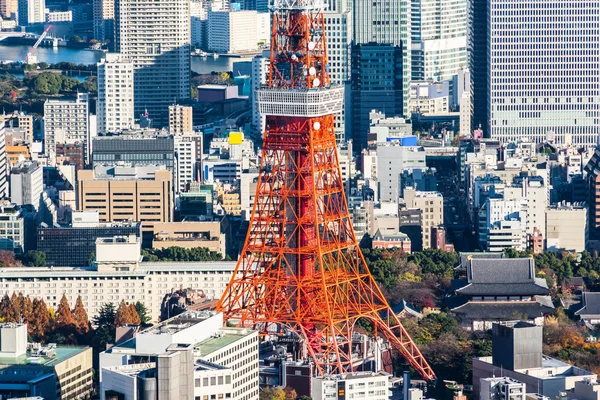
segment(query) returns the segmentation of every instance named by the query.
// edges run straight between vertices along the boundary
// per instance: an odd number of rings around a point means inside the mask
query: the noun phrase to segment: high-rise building
[[[360,44],[353,46],[352,52],[351,89],[351,123],[349,128],[355,149],[359,152],[367,146],[370,121],[369,115],[372,110],[376,110],[390,116],[399,116],[404,115],[404,108],[409,106],[402,99],[408,96],[408,85],[403,85],[403,51],[401,47],[374,43]],[[403,88],[407,89],[403,96]]]
[[[147,112],[155,127],[168,126],[168,106],[178,101],[190,98],[190,23],[189,0],[171,0],[158,2],[146,0],[120,0],[115,3],[115,50],[125,56],[131,59],[134,65],[134,103],[136,116]]]
[[[222,10],[218,11],[210,11],[208,17],[208,50],[220,53],[233,53],[258,50],[258,14],[256,11],[242,10],[238,11],[228,10]]]
[[[8,195],[8,164],[6,148],[5,139],[6,135],[5,134],[6,130],[5,129],[4,122],[0,120],[0,197],[4,197]]]
[[[50,159],[50,163],[54,165],[56,154],[56,143],[83,143],[86,148],[89,142],[90,129],[89,124],[89,114],[88,93],[79,93],[76,99],[66,100],[48,99],[44,104],[44,123],[45,145],[45,153]]]
[[[13,15],[17,15],[18,11],[18,0],[0,0],[0,17],[8,19]]]
[[[480,127],[487,129],[487,122],[488,120],[486,103],[487,95],[487,73],[488,69],[487,58],[487,27],[488,23],[487,12],[487,0],[471,0],[469,3],[468,18],[467,41],[468,50],[469,68],[471,72],[471,88],[470,93],[473,106],[472,128],[477,129]]]
[[[43,190],[43,169],[35,162],[28,161],[22,162],[12,168],[10,176],[10,196],[11,202],[17,205],[31,205],[37,210],[39,209],[41,197]]]
[[[549,139],[559,144],[570,143],[580,146],[593,146],[597,144],[600,128],[600,9],[595,1],[582,1],[575,4],[562,0],[551,0],[541,3],[530,1],[507,2],[502,0],[487,0],[487,32],[475,33],[487,37],[487,90],[488,130],[491,138],[507,142],[523,139],[538,143]]]
[[[105,57],[97,64],[98,78],[97,125],[99,134],[103,134],[107,132],[113,132],[133,127],[135,117],[134,110],[134,70],[132,61],[124,57],[117,53],[107,53]]]
[[[200,134],[187,134],[175,136],[175,147],[177,162],[177,166],[175,180],[175,189],[176,193],[185,191],[190,182],[199,181],[199,163],[202,158],[202,144],[203,136]]]
[[[140,221],[143,227],[153,222],[172,222],[173,196],[171,172],[159,167],[146,166],[144,167],[113,167],[79,171],[78,182],[78,206],[80,210],[98,210],[100,222]]]
[[[169,108],[169,132],[173,135],[181,135],[188,134],[193,132],[193,111],[192,107],[187,106],[175,105],[171,105]]]
[[[411,70],[413,80],[450,81],[463,68],[467,66],[467,0],[411,0]]]
[[[115,14],[115,0],[93,0],[94,33],[94,38],[100,41],[114,41],[114,32],[115,24],[114,26]]]
[[[349,81],[351,68],[352,20],[352,11],[348,9],[345,1],[333,1],[333,7],[327,9],[324,13],[325,22],[327,31],[332,33],[333,37],[329,38],[327,42],[327,50],[330,79],[332,84],[345,86],[349,94],[350,88]],[[350,114],[350,102],[346,102],[343,111],[335,118],[334,125],[336,136],[336,141],[340,144],[344,142],[346,137],[346,119]]]
[[[45,0],[18,0],[18,25],[22,26],[26,26],[32,24],[45,22]]]
[[[25,211],[13,204],[4,204],[0,209],[0,250],[7,250],[20,254],[25,252],[29,249],[30,245],[27,234],[30,226],[31,219],[27,218]]]
[[[206,0],[190,0],[190,18],[191,40],[191,46],[196,48],[207,49],[208,9],[210,1]]]
[[[384,112],[390,116],[400,116],[409,117],[408,106],[408,86],[412,77],[411,68],[411,41],[410,0],[399,0],[395,1],[381,0],[371,1],[353,0],[353,40],[355,44],[363,44],[376,43],[400,48],[401,55],[400,60],[401,69],[396,72],[398,78],[401,82],[399,94],[400,98],[399,103],[402,107],[400,112],[393,115],[390,110],[377,110]],[[386,66],[393,66],[398,63],[390,63]]]

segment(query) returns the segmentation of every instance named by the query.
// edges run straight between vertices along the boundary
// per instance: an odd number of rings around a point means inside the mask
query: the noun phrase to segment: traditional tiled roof
[[[504,252],[460,252],[460,258],[459,265],[454,269],[461,270],[466,270],[471,259],[493,259],[504,258]]]
[[[584,292],[582,295],[582,299],[580,307],[574,314],[577,315],[600,315],[600,292]]]
[[[424,316],[419,312],[414,308],[414,307],[409,304],[403,299],[400,303],[396,305],[391,307],[391,310],[397,315],[404,311],[405,311],[409,314],[419,319],[420,319]]]
[[[451,310],[454,313],[469,319],[478,320],[476,319],[487,320],[508,320],[522,317],[524,315],[530,318],[536,318],[554,311],[554,307],[548,306],[546,301],[541,302],[537,301],[520,302],[484,302],[486,301],[476,302],[470,301],[460,306],[456,307]]]
[[[499,258],[497,259],[471,259],[467,267],[467,276],[466,281],[459,282],[455,282],[456,293],[469,296],[527,296],[548,294],[549,290],[545,280],[541,279],[535,277],[535,268],[533,258]]]

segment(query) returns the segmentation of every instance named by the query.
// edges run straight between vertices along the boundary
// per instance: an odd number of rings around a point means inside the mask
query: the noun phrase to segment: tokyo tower
[[[352,334],[359,319],[370,321],[376,336],[382,337],[407,360],[410,365],[426,379],[435,379],[434,373],[389,306],[369,271],[359,247],[352,227],[342,181],[334,131],[334,115],[343,109],[344,88],[331,86],[328,74],[323,0],[275,0],[273,9],[270,60],[267,85],[256,91],[260,113],[266,115],[266,127],[256,194],[245,244],[234,274],[217,306],[228,322],[241,326],[250,327],[270,334],[291,331],[302,340],[306,358],[312,360],[319,375],[353,371]]]

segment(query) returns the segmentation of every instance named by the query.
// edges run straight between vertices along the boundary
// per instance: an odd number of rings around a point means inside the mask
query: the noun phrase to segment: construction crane
[[[48,25],[47,27],[39,37],[38,39],[32,47],[27,54],[24,59],[24,63],[30,63],[30,57],[32,57],[33,53],[35,50],[44,39],[47,35],[52,26],[53,25]]]

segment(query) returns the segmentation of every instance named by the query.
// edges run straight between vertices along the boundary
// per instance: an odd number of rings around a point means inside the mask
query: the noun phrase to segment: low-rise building
[[[353,372],[348,374],[321,376],[312,378],[312,387],[311,396],[313,400],[339,400],[359,398],[365,398],[371,400],[387,400],[391,398],[392,393],[390,389],[390,374],[383,372],[378,373],[370,372]]]
[[[483,381],[487,378],[492,378],[499,375],[516,380],[525,384],[527,393],[536,393],[551,399],[557,398],[560,393],[568,391],[575,387],[576,382],[588,381],[598,379],[596,374],[547,356],[542,353],[542,327],[523,322],[511,324],[494,324],[492,331],[492,357],[473,357],[473,395],[475,400],[488,400],[481,397]]]
[[[219,253],[224,256],[228,253],[228,241],[231,240],[231,229],[228,218],[224,217],[217,221],[190,221],[163,223],[154,223],[152,228],[154,233],[152,244],[152,248],[157,249],[161,249],[170,247],[195,248],[201,247]]]
[[[546,211],[546,248],[550,251],[563,251],[581,252],[585,250],[588,238],[588,209],[586,203],[570,204],[563,203],[551,206]]]
[[[404,252],[408,254],[411,252],[411,241],[407,234],[400,232],[382,234],[378,229],[372,241],[372,249],[378,248],[383,249],[400,248]]]
[[[596,380],[588,379],[590,380],[579,381],[575,382],[574,388],[568,393],[570,399],[585,400],[600,400],[600,382]]]
[[[487,378],[481,379],[481,385],[479,397],[480,400],[526,400],[526,385],[518,380],[506,377],[493,377],[491,378]]]
[[[32,221],[28,218],[24,210],[13,204],[8,203],[0,206],[0,250],[6,250],[15,252],[17,254],[25,253],[30,247],[28,233]]]
[[[134,338],[115,346],[100,354],[100,400],[108,399],[112,396],[124,396],[148,391],[154,387],[154,398],[171,400],[198,399],[214,399],[257,400],[259,391],[258,376],[258,332],[246,329],[223,327],[223,317],[220,313],[206,312],[187,312],[137,334]],[[148,398],[140,396],[131,398]]]
[[[27,324],[6,323],[0,325],[0,383],[0,398],[29,398],[37,396],[49,400],[90,398],[92,391],[92,351],[90,347],[76,346],[59,346],[55,344],[41,345],[37,343],[27,343]]]

